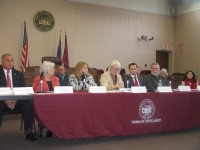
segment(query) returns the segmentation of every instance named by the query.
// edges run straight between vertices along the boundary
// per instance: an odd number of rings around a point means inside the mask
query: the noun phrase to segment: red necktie
[[[8,69],[7,71],[7,87],[11,87],[11,83],[10,74],[9,76],[10,71]]]
[[[134,77],[135,83],[134,81],[135,85],[135,86],[139,86],[139,84],[136,77]]]

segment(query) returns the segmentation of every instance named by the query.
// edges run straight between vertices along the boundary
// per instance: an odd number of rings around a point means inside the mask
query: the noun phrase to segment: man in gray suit
[[[139,75],[138,76],[138,71],[137,69],[138,67],[136,63],[130,63],[129,66],[129,74],[124,75],[124,86],[127,88],[131,88],[133,86],[145,86],[145,83],[143,78]]]
[[[171,85],[169,83],[164,77],[160,76],[160,65],[157,63],[152,63],[151,68],[151,74],[146,76],[145,81],[146,86],[147,90],[151,92],[155,92],[156,91],[158,86],[167,86]]]

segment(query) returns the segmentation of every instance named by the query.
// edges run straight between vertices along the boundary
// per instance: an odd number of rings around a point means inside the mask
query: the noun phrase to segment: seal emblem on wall
[[[139,112],[140,116],[144,119],[151,119],[151,116],[152,118],[155,112],[155,107],[153,101],[149,99],[146,99],[144,100],[140,103],[139,110]]]
[[[35,27],[39,30],[43,32],[49,31],[53,28],[54,24],[54,18],[50,12],[46,11],[40,11],[36,13],[33,20],[34,22]]]

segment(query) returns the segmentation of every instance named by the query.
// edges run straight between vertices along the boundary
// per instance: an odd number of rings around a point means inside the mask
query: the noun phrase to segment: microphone
[[[113,85],[115,85],[117,84],[117,75],[114,76]]]
[[[83,71],[81,78],[81,79],[83,82],[86,77]]]
[[[37,93],[43,93],[42,89],[43,79],[42,78],[44,74],[43,70],[40,75],[40,91]]]
[[[166,76],[169,78],[174,80],[175,78],[171,76]]]
[[[44,74],[43,70],[40,75],[40,79],[41,81]]]
[[[86,82],[85,84],[86,80],[86,77],[84,73],[85,72],[82,72],[81,79],[83,83],[83,87],[82,88],[84,91],[86,88]]]
[[[82,82],[85,78],[85,76],[83,74],[81,77]]]

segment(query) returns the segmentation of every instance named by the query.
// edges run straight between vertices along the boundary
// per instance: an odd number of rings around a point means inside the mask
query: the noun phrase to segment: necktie
[[[11,83],[10,74],[9,76],[10,71],[8,69],[7,71],[7,87],[11,87]]]
[[[134,77],[135,83],[134,81],[135,85],[135,86],[139,86],[139,84],[136,77]]]

